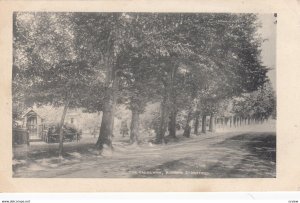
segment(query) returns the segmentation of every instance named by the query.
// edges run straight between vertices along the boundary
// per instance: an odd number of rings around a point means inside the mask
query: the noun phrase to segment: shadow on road
[[[197,153],[195,153],[195,157],[191,157],[184,159],[177,159],[146,169],[142,167],[133,169],[141,172],[132,176],[135,178],[163,178],[161,177],[170,178],[272,178],[276,177],[276,136],[274,132],[267,133],[263,133],[245,133],[230,137],[220,142],[212,144],[208,147],[209,150],[204,157],[200,158],[200,153],[197,159]]]
[[[221,144],[219,145],[236,146],[236,143],[239,143],[239,146],[248,150],[252,153],[251,154],[262,160],[276,162],[276,136],[272,133],[262,133],[258,135],[254,136],[253,134],[245,133],[246,134],[241,134],[227,139],[221,143],[218,144]]]

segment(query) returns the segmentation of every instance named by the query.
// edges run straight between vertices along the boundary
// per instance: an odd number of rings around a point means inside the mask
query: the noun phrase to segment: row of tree
[[[45,105],[64,106],[61,122],[61,128],[68,108],[81,107],[90,112],[103,111],[99,136],[96,146],[101,152],[104,145],[112,147],[112,138],[116,105],[120,104],[128,106],[132,113],[130,138],[132,142],[138,142],[140,115],[144,110],[148,103],[160,102],[160,114],[155,126],[156,134],[156,143],[164,143],[167,129],[171,138],[176,138],[177,115],[182,111],[187,112],[184,135],[189,136],[190,123],[193,118],[199,119],[202,115],[202,122],[206,121],[206,115],[212,118],[228,107],[228,101],[238,97],[234,102],[235,114],[254,115],[254,108],[259,108],[260,104],[252,104],[253,94],[258,98],[262,96],[267,79],[266,73],[268,69],[262,65],[261,56],[261,46],[262,40],[257,33],[259,26],[256,15],[252,14],[166,13],[49,13],[19,12],[14,14],[13,102],[15,106]],[[274,106],[263,114],[254,116],[267,116]],[[62,139],[60,145],[60,155],[62,152]]]
[[[206,111],[202,109],[196,109],[191,112],[181,111],[180,114],[183,114],[177,120],[178,127],[184,126],[185,130],[184,134],[186,137],[190,137],[191,129],[192,125],[188,123],[193,120],[194,134],[198,135],[200,133],[199,128],[201,126],[201,133],[206,133],[207,129],[211,132],[215,132],[217,125],[221,127],[235,127],[245,125],[263,123],[270,118],[276,119],[276,98],[275,93],[270,82],[266,82],[265,84],[258,88],[259,89],[250,93],[244,93],[239,96],[216,103],[212,106],[205,105]],[[172,121],[170,118],[169,123],[169,135],[171,130]]]

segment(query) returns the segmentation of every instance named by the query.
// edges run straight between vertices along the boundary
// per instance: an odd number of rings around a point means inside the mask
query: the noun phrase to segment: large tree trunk
[[[215,121],[214,116],[212,113],[210,116],[209,131],[211,132],[215,132]]]
[[[202,133],[206,133],[206,115],[203,115],[202,118]]]
[[[130,142],[133,143],[138,143],[139,127],[139,119],[140,119],[139,117],[140,115],[138,110],[132,110],[132,116],[130,130]]]
[[[177,113],[175,109],[174,108],[170,114],[169,129],[169,136],[172,138],[176,138],[176,119]]]
[[[114,126],[114,118],[116,106],[116,99],[114,94],[113,106],[112,104],[111,114],[112,116],[111,127],[112,131],[111,134],[112,132],[111,137],[114,137],[114,130],[113,132]]]
[[[160,144],[165,142],[165,138],[166,126],[166,119],[168,114],[167,111],[167,94],[165,94],[163,100],[161,104],[160,118],[160,122],[159,127],[156,136],[156,143]]]
[[[104,147],[104,145],[106,145],[111,149],[113,149],[112,145],[112,141],[114,122],[114,115],[116,103],[116,94],[118,87],[118,79],[115,75],[115,73],[112,69],[112,73],[109,73],[108,77],[112,79],[107,81],[109,81],[108,86],[106,90],[106,98],[104,102],[104,106],[102,119],[99,136],[96,145],[96,147],[100,152],[101,153]]]
[[[172,138],[176,138],[176,125],[177,107],[177,102],[176,98],[177,96],[176,89],[174,86],[175,79],[176,77],[177,67],[174,63],[172,66],[172,69],[170,81],[170,91],[171,109],[169,125],[169,136]]]
[[[236,127],[236,123],[237,119],[234,115],[233,120],[233,126]]]
[[[200,120],[199,122],[200,118],[200,111],[197,111],[196,114],[195,119],[194,130],[194,134],[198,135],[199,124]]]
[[[225,125],[226,129],[228,126],[229,118],[227,117],[225,117]]]
[[[65,103],[64,106],[63,113],[61,117],[61,120],[59,126],[59,157],[62,157],[63,149],[63,127],[67,111],[69,104],[69,98],[68,98]]]
[[[106,145],[111,148],[112,148],[112,143],[111,139],[113,131],[112,126],[113,118],[114,116],[112,110],[113,107],[111,106],[114,104],[108,102],[104,104],[104,107],[102,119],[99,136],[96,144],[96,148],[101,151],[103,150],[104,145]]]
[[[99,136],[96,144],[96,148],[101,151],[102,150],[103,150],[104,145],[106,145],[112,149],[112,141],[111,141],[113,134],[114,115],[114,111],[115,107],[116,104],[114,99],[109,99],[109,101],[106,101],[104,105],[104,107],[102,119]]]
[[[184,126],[184,131],[183,136],[187,137],[191,137],[190,136],[191,129],[190,122],[192,119],[192,114],[191,110],[188,114],[188,115],[185,127]]]

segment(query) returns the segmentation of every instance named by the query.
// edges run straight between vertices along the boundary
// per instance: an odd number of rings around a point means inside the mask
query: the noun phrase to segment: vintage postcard
[[[124,1],[1,1],[0,15],[1,77],[1,159],[0,192],[89,192],[112,191],[255,191],[300,190],[299,135],[299,93],[300,13],[300,1],[294,1],[195,1]]]

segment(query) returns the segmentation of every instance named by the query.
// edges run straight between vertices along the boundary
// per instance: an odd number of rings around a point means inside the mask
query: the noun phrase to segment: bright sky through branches
[[[271,14],[259,14],[258,17],[262,25],[261,29],[259,31],[263,39],[267,39],[263,42],[262,49],[262,59],[265,66],[272,69],[268,73],[268,75],[270,79],[275,91],[276,91],[276,23],[275,23],[277,19],[276,18],[273,13],[269,13]]]

